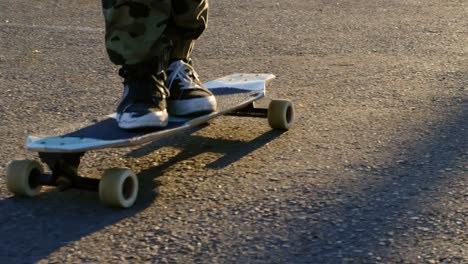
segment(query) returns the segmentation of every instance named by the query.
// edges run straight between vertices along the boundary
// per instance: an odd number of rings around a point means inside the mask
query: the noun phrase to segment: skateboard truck
[[[40,185],[57,186],[59,190],[63,191],[72,187],[89,190],[97,190],[97,186],[98,180],[90,178],[82,177],[78,176],[78,169],[81,158],[85,153],[84,152],[72,153],[50,153],[40,152],[39,157],[43,163],[47,165],[51,171],[51,174],[41,173],[41,177],[39,179]]]
[[[272,100],[267,108],[261,108],[255,106],[255,102],[252,102],[247,105],[246,106],[228,113],[225,115],[248,117],[267,118],[269,124],[271,128],[279,130],[287,130],[291,127],[295,114],[295,110],[293,104],[290,100]]]
[[[260,108],[255,106],[255,102],[253,102],[242,108],[234,111],[227,114],[225,115],[231,116],[248,117],[267,118],[268,116],[268,109],[266,108]]]

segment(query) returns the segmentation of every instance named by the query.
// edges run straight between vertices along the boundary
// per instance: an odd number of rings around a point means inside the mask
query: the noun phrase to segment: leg
[[[105,44],[110,60],[117,65],[134,65],[146,62],[152,59],[163,56],[170,45],[169,41],[163,34],[168,25],[171,14],[171,4],[170,0],[162,0],[158,1],[146,0],[135,1],[127,0],[102,0],[103,11],[104,15],[106,32],[105,37]]]
[[[207,27],[208,19],[208,9],[209,7],[208,0],[173,0],[172,5],[172,18],[168,28],[169,36],[174,44],[171,54],[171,60],[188,60],[194,45],[194,40],[198,39]]]
[[[173,46],[170,57],[171,63],[167,69],[167,77],[166,85],[170,90],[171,95],[168,100],[168,109],[172,115],[197,115],[212,112],[216,110],[216,99],[210,91],[204,88],[195,71],[190,56],[195,40],[203,33],[207,26],[208,16],[208,0],[173,0],[172,5],[172,13],[171,22],[167,30],[169,38],[172,40]]]
[[[124,95],[117,108],[117,120],[120,127],[126,129],[132,129],[146,127],[162,127],[168,124],[168,114],[166,108],[166,99],[168,92],[164,82],[164,76],[161,72],[167,67],[169,57],[170,41],[164,34],[170,21],[171,12],[171,0],[140,0],[136,1],[128,0],[102,0],[102,4],[106,30],[105,39],[106,49],[110,59],[115,65],[123,65],[119,73],[124,79]]]

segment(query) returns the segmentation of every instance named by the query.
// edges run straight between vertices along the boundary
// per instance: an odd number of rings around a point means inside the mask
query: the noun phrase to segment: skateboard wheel
[[[268,110],[268,121],[271,128],[275,129],[284,130],[288,130],[291,126],[294,118],[295,112],[293,104],[290,100],[272,100],[269,105]]]
[[[39,194],[42,187],[40,183],[40,177],[43,172],[43,168],[39,162],[34,160],[15,160],[10,163],[7,168],[6,179],[7,189],[12,193],[16,195],[23,196],[33,197]]]
[[[136,200],[138,192],[138,180],[135,174],[129,169],[113,168],[105,171],[99,183],[99,194],[101,202],[106,205],[113,207],[128,208],[132,206]]]

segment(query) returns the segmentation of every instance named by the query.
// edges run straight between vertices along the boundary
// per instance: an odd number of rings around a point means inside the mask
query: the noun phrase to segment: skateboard
[[[294,117],[294,107],[292,102],[288,100],[272,100],[267,108],[258,108],[254,103],[265,96],[267,85],[276,77],[271,74],[233,74],[203,84],[216,96],[218,107],[217,112],[195,117],[170,117],[168,126],[164,128],[132,130],[124,130],[119,128],[115,119],[115,114],[105,116],[87,123],[72,125],[68,127],[56,129],[48,136],[28,136],[26,146],[29,150],[38,152],[40,160],[48,166],[52,173],[45,173],[40,162],[36,160],[15,160],[8,165],[6,181],[8,190],[15,195],[32,197],[39,194],[42,186],[56,186],[61,189],[76,188],[98,191],[101,202],[107,206],[126,208],[130,207],[135,203],[138,193],[138,180],[135,173],[127,168],[113,168],[105,170],[100,179],[83,177],[78,174],[78,167],[82,156],[88,151],[109,148],[131,147],[152,142],[187,130],[202,125],[219,116],[224,115],[267,118],[271,128],[281,130],[287,130],[291,127]]]

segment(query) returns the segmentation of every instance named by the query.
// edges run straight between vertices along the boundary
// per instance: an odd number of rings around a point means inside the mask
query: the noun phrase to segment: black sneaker
[[[141,78],[126,78],[124,82],[124,94],[117,108],[117,119],[119,127],[123,129],[153,128],[158,127],[165,127],[168,123],[168,114],[166,104],[166,97],[168,96],[168,92],[162,80],[164,78],[157,78],[153,76]],[[125,78],[125,74],[121,74],[121,75]]]
[[[166,86],[169,88],[170,96],[167,101],[168,103],[168,109],[171,115],[181,116],[192,115],[198,115],[210,113],[216,111],[217,103],[214,95],[207,89],[203,85],[199,79],[190,61],[188,63],[182,60],[177,60],[170,64],[166,71],[167,75]]]

